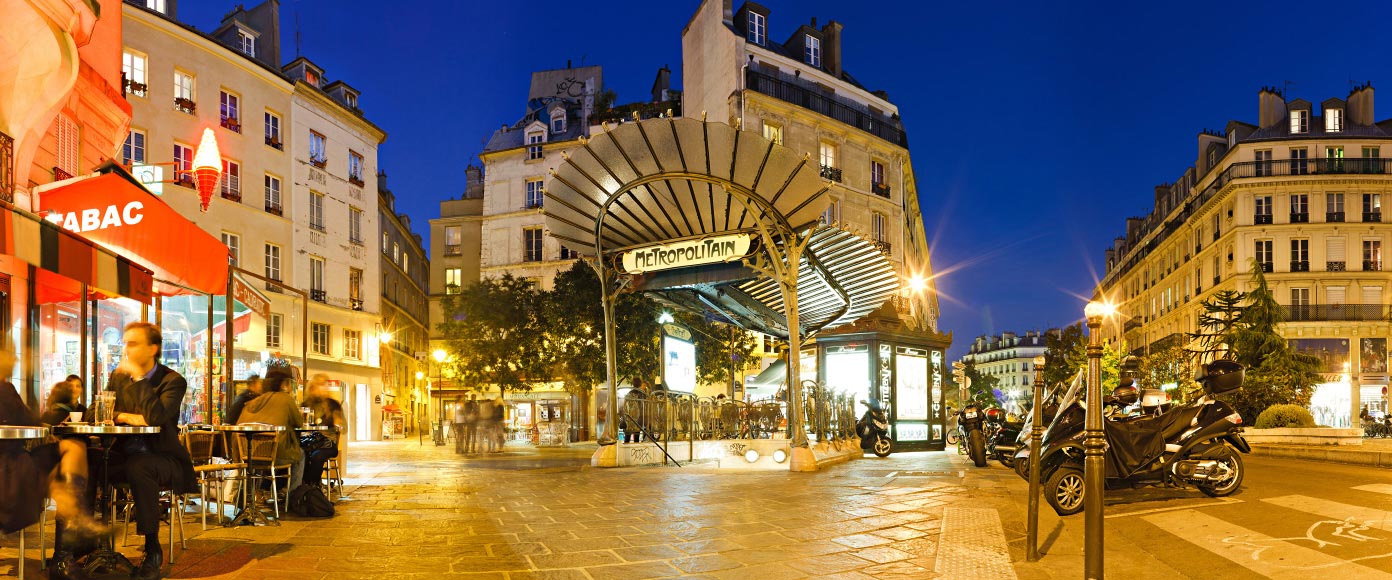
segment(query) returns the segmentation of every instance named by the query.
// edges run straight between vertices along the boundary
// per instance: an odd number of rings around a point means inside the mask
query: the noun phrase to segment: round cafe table
[[[31,440],[42,439],[48,436],[50,430],[46,427],[36,426],[0,426],[0,440]],[[25,560],[24,531],[20,530],[17,572],[19,578],[24,578]],[[42,558],[42,546],[40,546],[40,555]]]
[[[99,506],[99,513],[104,515],[109,512],[112,495],[109,475],[110,471],[109,463],[110,451],[116,438],[124,436],[149,435],[159,434],[162,428],[158,426],[105,425],[76,424],[65,424],[52,427],[52,432],[58,436],[96,436],[102,439],[101,451],[103,467],[102,473],[103,505]],[[125,556],[114,549],[114,533],[107,536],[98,550],[83,558],[83,566],[89,574],[107,573],[122,567],[133,571],[134,565]]]
[[[242,487],[242,506],[236,517],[227,525],[234,527],[243,523],[248,523],[254,525],[269,525],[272,521],[257,505],[253,494],[249,500],[247,490],[249,480],[245,480]],[[232,425],[213,425],[213,431],[243,435],[247,444],[244,448],[249,456],[252,438],[258,433],[273,433],[287,431],[286,427],[276,425],[251,423]],[[249,457],[243,457],[240,460],[249,464]],[[275,525],[279,525],[279,521],[274,521]]]

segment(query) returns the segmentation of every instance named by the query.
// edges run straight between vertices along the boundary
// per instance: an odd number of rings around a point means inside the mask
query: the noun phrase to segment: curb
[[[1359,450],[1342,448],[1335,446],[1302,446],[1264,445],[1252,447],[1252,455],[1288,459],[1297,459],[1367,466],[1392,468],[1392,451]]]

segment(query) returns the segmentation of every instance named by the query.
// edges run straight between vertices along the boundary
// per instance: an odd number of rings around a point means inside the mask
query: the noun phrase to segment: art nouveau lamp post
[[[1103,429],[1101,362],[1102,351],[1100,332],[1103,319],[1115,313],[1115,307],[1109,303],[1093,301],[1087,304],[1084,312],[1089,333],[1087,350],[1088,366],[1084,447],[1084,473],[1085,551],[1085,577],[1089,580],[1101,580],[1104,576],[1103,500],[1105,477],[1105,435]]]

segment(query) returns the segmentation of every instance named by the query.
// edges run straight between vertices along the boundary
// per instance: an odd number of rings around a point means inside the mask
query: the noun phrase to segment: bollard
[[[1041,482],[1040,481],[1040,457],[1043,429],[1043,398],[1044,386],[1041,372],[1037,372],[1037,378],[1035,382],[1032,412],[1032,424],[1030,440],[1029,490],[1027,532],[1027,550],[1026,559],[1031,562],[1038,561],[1040,557],[1038,549],[1038,514]],[[1036,370],[1043,366],[1036,358]]]

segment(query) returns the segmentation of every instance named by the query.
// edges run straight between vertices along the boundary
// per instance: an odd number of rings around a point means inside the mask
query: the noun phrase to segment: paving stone
[[[592,567],[619,563],[623,561],[611,551],[587,551],[585,552],[572,552],[559,554],[537,555],[527,556],[535,569],[575,568]]]
[[[891,543],[892,540],[878,536],[869,534],[857,534],[831,539],[835,542],[853,548],[863,548],[876,546]]]

